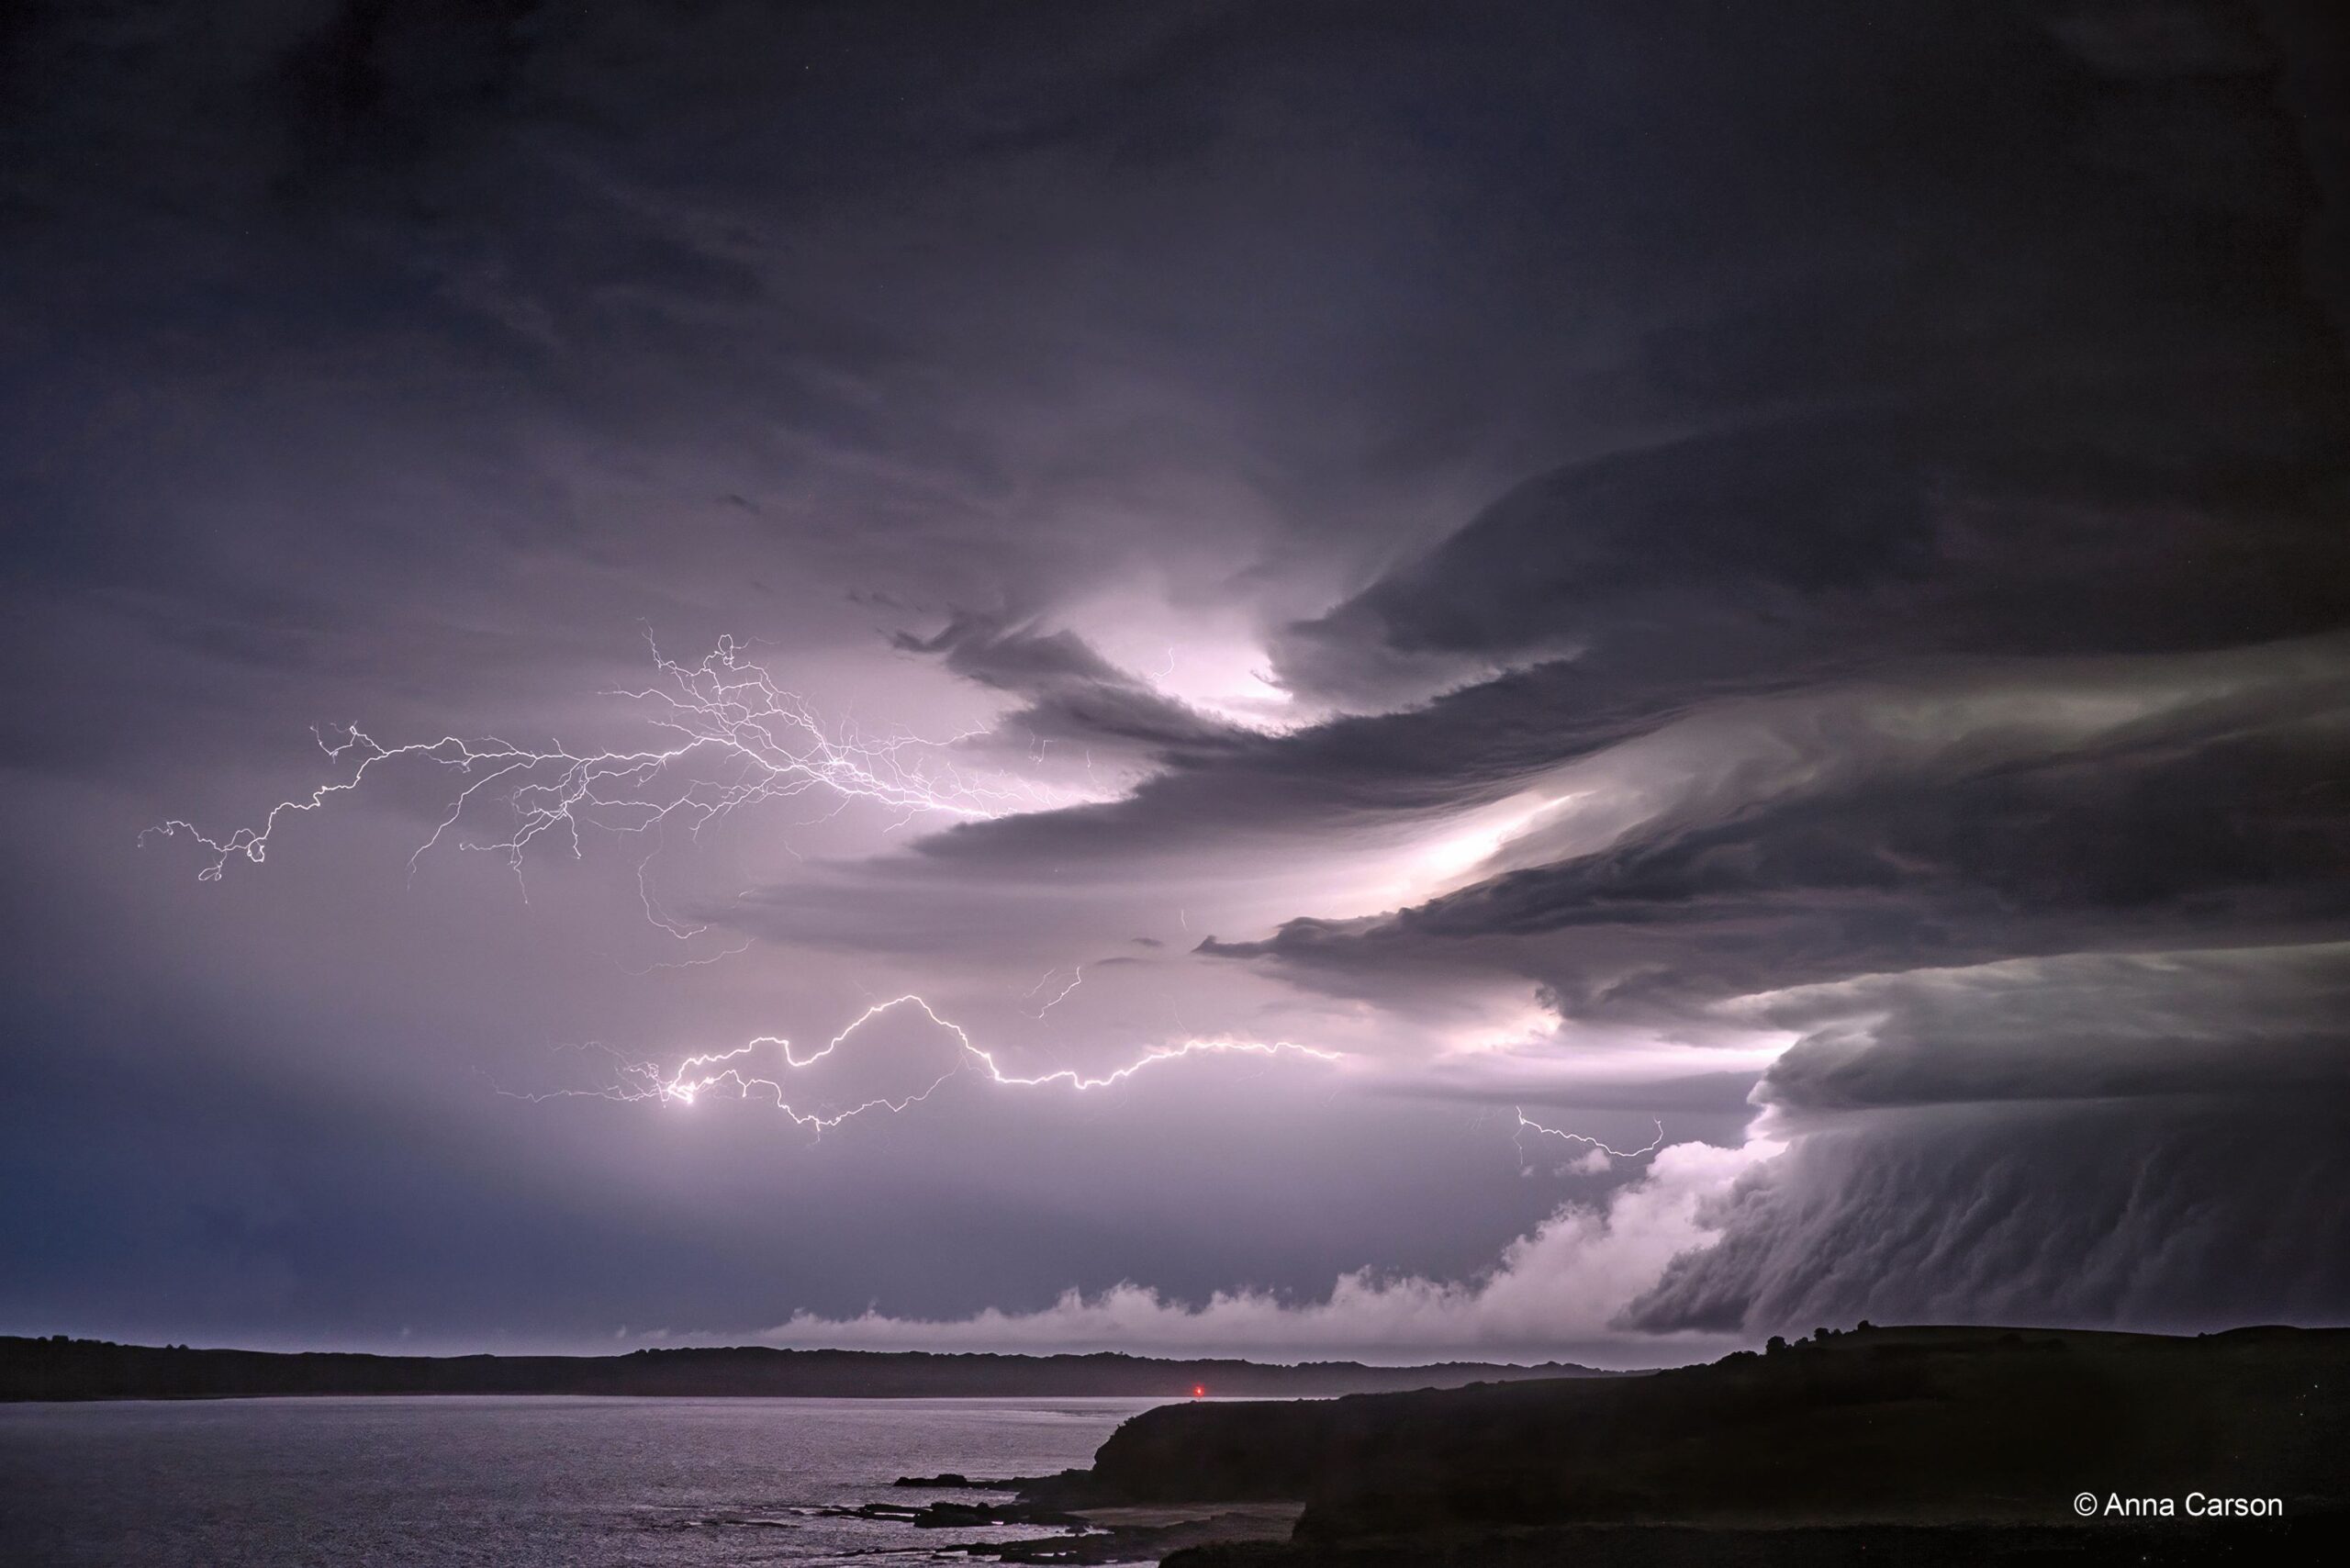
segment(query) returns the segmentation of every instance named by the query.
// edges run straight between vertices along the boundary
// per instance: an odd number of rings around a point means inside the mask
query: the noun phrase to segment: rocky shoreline
[[[1091,1507],[1063,1505],[1092,1495],[1090,1472],[1071,1471],[1055,1476],[976,1480],[957,1473],[899,1477],[892,1486],[915,1490],[1013,1493],[1005,1503],[940,1498],[916,1503],[872,1503],[819,1510],[824,1516],[890,1521],[926,1529],[1028,1526],[1058,1533],[1024,1540],[947,1541],[936,1550],[1016,1563],[1090,1565],[1158,1558],[1192,1547],[1287,1540],[1302,1505],[1215,1504],[1174,1507],[1101,1504]]]
[[[1158,1558],[1175,1568],[1393,1568],[1438,1562],[1496,1568],[1568,1562],[1593,1568],[1678,1568],[1678,1564],[1969,1563],[2030,1561],[2067,1565],[2340,1561],[2350,1534],[2350,1330],[2252,1329],[2192,1338],[2062,1331],[1863,1327],[1695,1367],[1620,1379],[1525,1383],[1325,1400],[1161,1406],[1124,1423],[1085,1469],[1031,1478],[901,1477],[901,1486],[964,1494],[847,1511],[931,1529],[1024,1525],[1059,1532],[1023,1541],[960,1541],[946,1549],[1012,1562],[1089,1564]],[[2149,1500],[2240,1495],[2275,1500],[2279,1518],[2078,1518],[2074,1499],[2085,1493]]]

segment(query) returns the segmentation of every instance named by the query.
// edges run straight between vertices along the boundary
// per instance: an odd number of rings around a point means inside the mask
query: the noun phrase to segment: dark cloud
[[[1505,965],[1542,981],[1576,1014],[1669,1006],[1856,974],[2098,947],[2171,946],[2221,931],[2247,942],[2338,932],[2350,846],[2344,839],[2344,651],[2333,641],[2080,677],[1995,677],[1913,691],[1862,691],[1754,708],[1747,722],[1689,723],[1679,745],[1624,762],[1622,776],[1653,782],[1632,823],[1586,852],[1550,860],[1534,837],[1512,857],[1535,861],[1387,917],[1298,921],[1261,942],[1213,944],[1216,954],[1272,958],[1321,973],[1337,987],[1406,966]],[[1593,765],[1595,792],[1625,787]]]
[[[1427,655],[1447,662],[1572,658],[1592,699],[1668,711],[1692,695],[1772,689],[1908,657],[1958,654],[2148,652],[2212,646],[2336,628],[2350,610],[2336,585],[2350,577],[2339,531],[2328,525],[2335,472],[2320,431],[2342,429],[2338,409],[2276,398],[2273,423],[2311,430],[2302,452],[2224,454],[2174,476],[2177,445],[2159,443],[2136,473],[2098,474],[2092,459],[2052,474],[2005,477],[1917,453],[1923,433],[1882,420],[1785,418],[1589,461],[1522,486],[1431,553],[1292,636],[1292,676],[1315,685],[1315,660],[1381,668]],[[2293,312],[2312,375],[2334,367],[2308,312]],[[2235,508],[2199,490],[2231,465],[2244,467]],[[1972,409],[1936,409],[1956,435],[1978,435],[1984,421]],[[2127,408],[2110,409],[2119,430],[2137,431]]]
[[[2036,1100],[2113,1102],[2149,1097],[2198,1096],[2284,1103],[2338,1093],[2350,1071],[2350,1029],[2342,1023],[2350,991],[2350,947],[2318,943],[2298,946],[2072,956],[1950,970],[1923,969],[1778,992],[1753,1004],[1757,1014],[1801,1035],[1764,1074],[1756,1100],[1789,1120],[1868,1108]]]
[[[1696,693],[1771,687],[1925,653],[2136,652],[2213,646],[2333,628],[2344,621],[2340,445],[2350,399],[2340,344],[2310,291],[2302,247],[2314,196],[2257,36],[2205,9],[2190,46],[2143,47],[2133,12],[2050,7],[2034,22],[1977,10],[1961,36],[1982,71],[1906,74],[1864,44],[1819,63],[1829,99],[1811,125],[1772,129],[1811,196],[1810,171],[1864,144],[1874,158],[1829,185],[1832,201],[1707,207],[1752,223],[1759,244],[1809,243],[1792,275],[1746,255],[1748,285],[1647,332],[1622,399],[1650,413],[1652,435],[1528,480],[1440,544],[1288,636],[1283,666],[1293,680],[1341,691],[1427,664],[1440,683],[1476,665],[1572,655],[1601,695],[1662,709]],[[1882,139],[1846,142],[1864,124]]]
[[[2080,957],[1886,976],[1764,998],[1760,1014],[1801,1034],[1765,1075],[1755,1097],[1796,1139],[1786,1153],[1745,1173],[1718,1201],[1719,1243],[1680,1259],[1629,1316],[1649,1327],[1756,1329],[1849,1319],[2132,1323],[2194,1329],[2255,1319],[2324,1320],[2339,1311],[2347,1286],[2337,1251],[2317,1240],[2340,1224],[2350,1068],[2350,950],[2336,943],[2292,947]]]
[[[1246,733],[1159,693],[1143,679],[1111,664],[1074,633],[1020,626],[966,613],[954,616],[944,629],[926,638],[900,633],[893,644],[909,653],[939,655],[947,669],[983,687],[1017,695],[1025,701],[994,722],[1000,736],[1102,746],[1105,752],[1138,752],[1154,762],[1192,761],[1235,749]]]
[[[1645,1329],[1756,1333],[1871,1321],[2069,1324],[2199,1332],[2251,1322],[2334,1322],[2349,1288],[2339,1250],[2318,1240],[2339,1230],[2344,1123],[2320,1106],[2277,1104],[2252,1113],[2232,1107],[2022,1107],[1993,1119],[1957,1112],[1900,1114],[1870,1125],[1807,1135],[1788,1154],[1746,1176],[1712,1216],[1724,1232],[1707,1249],[1684,1254],[1629,1311],[1626,1322]]]

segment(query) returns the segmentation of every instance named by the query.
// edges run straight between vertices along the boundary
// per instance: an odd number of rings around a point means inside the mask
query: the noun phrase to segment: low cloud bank
[[[798,1314],[766,1337],[801,1347],[1052,1352],[1113,1350],[1153,1354],[1230,1354],[1295,1360],[1343,1355],[1392,1362],[1438,1354],[1529,1360],[1562,1355],[1617,1366],[1698,1358],[1741,1341],[1741,1335],[1711,1329],[1621,1332],[1617,1320],[1681,1256],[1714,1241],[1739,1178],[1778,1153],[1780,1146],[1757,1139],[1735,1149],[1690,1142],[1663,1148],[1638,1179],[1613,1193],[1602,1207],[1566,1207],[1507,1248],[1490,1273],[1457,1283],[1360,1271],[1341,1276],[1325,1300],[1300,1302],[1249,1289],[1217,1294],[1202,1305],[1174,1301],[1142,1284],[1124,1283],[1091,1297],[1071,1290],[1047,1308],[1021,1314],[990,1308],[969,1317],[935,1321],[868,1313],[848,1319]]]

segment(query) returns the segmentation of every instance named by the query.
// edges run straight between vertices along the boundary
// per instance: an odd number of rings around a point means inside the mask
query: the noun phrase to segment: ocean
[[[202,1568],[494,1564],[506,1568],[603,1568],[607,1565],[890,1564],[975,1561],[940,1549],[951,1542],[1046,1533],[1020,1528],[920,1530],[900,1523],[823,1517],[822,1507],[956,1495],[892,1488],[899,1474],[1035,1475],[1084,1464],[1120,1421],[1160,1401],[1125,1398],[858,1400],[526,1397],[324,1398],[0,1406],[0,1560],[7,1563]]]

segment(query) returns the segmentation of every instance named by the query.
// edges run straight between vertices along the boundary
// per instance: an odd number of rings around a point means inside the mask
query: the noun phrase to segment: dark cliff
[[[1080,1487],[1102,1501],[1292,1497],[1307,1504],[1290,1549],[1252,1549],[1270,1562],[1375,1560],[1394,1542],[1487,1539],[1492,1551],[1509,1533],[1660,1527],[1743,1532],[1812,1528],[2053,1530],[2078,1544],[2076,1495],[2169,1499],[2188,1528],[2221,1528],[2188,1518],[2188,1495],[2270,1499],[2305,1533],[2350,1506],[2350,1330],[2248,1329],[2201,1338],[1959,1328],[1865,1329],[1693,1368],[1606,1380],[1535,1382],[1281,1405],[1170,1406],[1127,1421],[1103,1447]]]

